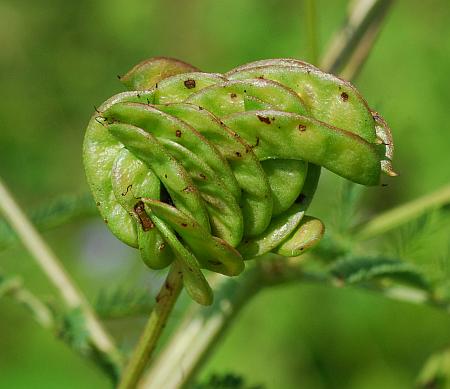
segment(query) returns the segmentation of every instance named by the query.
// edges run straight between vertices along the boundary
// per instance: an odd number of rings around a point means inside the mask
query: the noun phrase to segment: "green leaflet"
[[[349,258],[338,261],[331,266],[330,273],[335,277],[347,283],[361,283],[383,278],[391,278],[411,285],[426,290],[430,287],[429,283],[417,269],[412,264],[399,260],[384,258],[363,258]]]
[[[184,62],[160,57],[141,62],[120,79],[131,91],[116,95],[103,104],[89,122],[84,143],[84,160],[87,178],[99,210],[112,232],[125,243],[138,248],[145,263],[152,269],[164,268],[175,260],[180,264],[186,289],[193,299],[202,304],[211,304],[212,293],[201,268],[231,276],[237,275],[245,269],[243,259],[251,259],[270,252],[285,256],[296,256],[315,246],[324,234],[324,226],[320,220],[304,215],[316,190],[322,166],[351,181],[367,185],[378,185],[381,170],[395,176],[392,168],[393,144],[389,127],[379,114],[370,110],[364,100],[352,85],[304,62],[292,59],[272,59],[258,61],[241,66],[223,75],[203,72]]]

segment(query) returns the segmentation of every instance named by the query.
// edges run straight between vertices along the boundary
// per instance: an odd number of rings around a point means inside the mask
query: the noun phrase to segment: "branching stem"
[[[92,308],[85,297],[62,266],[60,261],[51,249],[45,242],[28,219],[5,186],[0,178],[0,211],[11,226],[16,232],[23,244],[50,281],[55,286],[61,297],[68,307],[72,309],[81,308],[85,318],[87,331],[89,332],[90,340],[93,345],[101,354],[105,356],[108,363],[112,363],[117,370],[120,366],[121,360],[112,340],[95,314]]]

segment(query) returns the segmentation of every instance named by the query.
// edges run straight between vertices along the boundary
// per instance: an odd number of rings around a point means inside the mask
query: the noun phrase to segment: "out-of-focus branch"
[[[317,0],[306,0],[305,5],[305,18],[306,32],[308,48],[308,59],[312,64],[317,65],[318,63],[319,50],[318,45],[317,10]]]
[[[425,213],[443,206],[450,204],[450,185],[447,185],[437,191],[396,207],[381,214],[375,217],[365,224],[357,228],[358,233],[353,237],[357,240],[366,240],[380,235],[412,220]]]
[[[0,298],[4,296],[9,297],[18,302],[29,310],[38,324],[47,329],[54,329],[54,319],[51,310],[43,302],[27,289],[23,285],[22,280],[18,277],[13,277],[5,278],[0,275]]]
[[[62,266],[60,261],[39,234],[16,202],[1,180],[0,181],[0,212],[10,224],[26,248],[47,277],[49,281],[53,284],[68,308],[73,309],[81,309],[85,320],[86,329],[89,333],[90,340],[93,346],[104,358],[104,362],[111,366],[114,370],[118,370],[121,364],[121,358],[111,338],[102,325],[85,297]]]
[[[342,28],[336,33],[329,46],[320,64],[323,69],[335,74],[339,74],[344,78],[349,80],[353,79],[361,69],[371,50],[376,39],[393,0],[353,0],[350,4],[348,15]]]
[[[38,231],[44,231],[55,228],[81,218],[98,215],[92,195],[88,193],[77,195],[63,195],[52,200],[36,209],[29,214],[29,218]],[[13,244],[20,241],[15,232],[4,219],[0,219],[0,250],[4,249]]]

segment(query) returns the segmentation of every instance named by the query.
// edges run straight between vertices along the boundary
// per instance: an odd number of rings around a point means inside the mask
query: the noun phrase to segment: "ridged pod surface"
[[[231,276],[239,275],[244,270],[244,261],[271,252],[285,256],[298,256],[319,242],[325,230],[322,221],[304,214],[315,192],[322,167],[359,184],[378,185],[381,171],[394,176],[390,161],[393,155],[392,137],[388,126],[378,113],[374,112],[352,85],[307,63],[292,59],[273,59],[253,62],[236,68],[225,74],[205,73],[190,65],[174,59],[160,57],[141,62],[120,79],[130,91],[115,95],[100,106],[88,124],[84,144],[84,162],[88,181],[101,214],[111,231],[123,242],[140,250],[143,261],[152,269],[162,269],[175,260],[180,263],[187,292],[200,304],[211,304],[212,292],[201,270],[205,269]]]

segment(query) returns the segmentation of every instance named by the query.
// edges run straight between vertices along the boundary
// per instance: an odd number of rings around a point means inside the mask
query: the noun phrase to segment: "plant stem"
[[[356,230],[358,231],[354,237],[357,240],[365,240],[373,238],[406,223],[431,210],[450,204],[450,184],[434,192],[387,211],[372,219],[363,226],[359,226]]]
[[[185,386],[199,370],[216,343],[244,305],[259,289],[260,285],[258,281],[259,273],[254,268],[244,273],[238,280],[217,275],[212,284],[215,290],[215,297],[213,305],[206,307],[195,305],[186,316],[184,321],[180,325],[161,354],[157,358],[139,386],[143,388],[158,388],[173,389]]]
[[[328,48],[325,55],[321,61],[321,67],[330,72],[335,74],[339,73],[344,77],[351,79],[359,72],[373,45],[380,29],[380,26],[388,12],[389,7],[394,0],[354,0],[350,6],[348,14],[343,26],[335,35]]]
[[[2,281],[0,288],[0,297],[5,296],[9,296],[27,308],[32,313],[34,318],[38,324],[47,329],[54,329],[54,320],[53,315],[49,308],[39,299],[23,286],[22,280],[18,277],[12,277]]]
[[[316,0],[307,0],[305,5],[306,9],[305,16],[305,23],[307,27],[307,32],[306,32],[308,47],[309,56],[309,60],[312,64],[317,65],[318,63],[318,36],[317,19],[317,15]]]
[[[144,330],[135,348],[128,364],[124,370],[118,388],[121,389],[130,389],[135,388],[140,377],[153,352],[165,326],[171,312],[183,287],[183,278],[180,264],[177,259],[172,266],[162,287],[156,299],[156,304],[151,313]]]
[[[0,211],[11,226],[16,232],[23,244],[50,281],[56,288],[63,300],[69,308],[75,309],[80,308],[84,315],[86,323],[86,328],[90,336],[90,340],[94,347],[103,355],[108,362],[113,364],[115,368],[119,368],[121,363],[120,355],[116,349],[112,340],[96,316],[92,308],[83,294],[76,286],[74,282],[62,266],[60,261],[35,229],[0,179]]]

